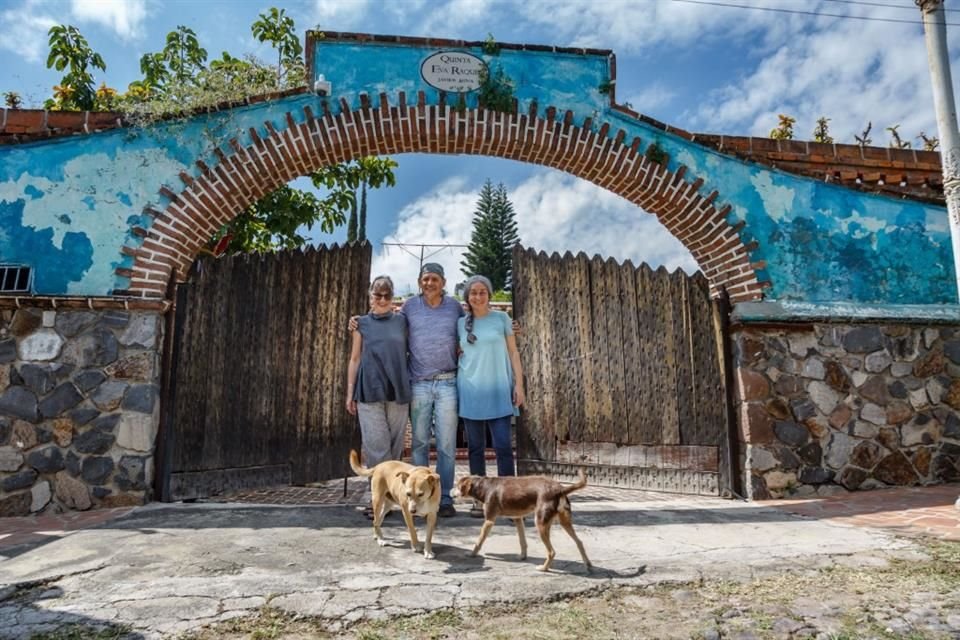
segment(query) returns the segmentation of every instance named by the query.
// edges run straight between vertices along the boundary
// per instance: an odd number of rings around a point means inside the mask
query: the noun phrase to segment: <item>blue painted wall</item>
[[[744,242],[758,241],[751,259],[768,265],[758,276],[773,283],[768,299],[816,303],[937,304],[957,302],[946,208],[865,194],[749,164],[704,148],[609,109],[608,98],[598,88],[610,79],[607,57],[505,50],[495,57],[474,48],[471,52],[512,78],[521,111],[537,100],[542,114],[547,106],[573,111],[577,124],[591,117],[597,130],[602,122],[611,123],[611,137],[621,128],[627,132],[626,143],[639,136],[644,146],[655,141],[669,154],[671,171],[684,164],[691,174],[704,179],[703,194],[718,190],[721,204],[731,204],[730,223],[745,222],[741,235]],[[196,176],[195,159],[215,165],[214,144],[231,153],[226,142],[233,136],[248,144],[247,128],[254,127],[265,134],[264,120],[280,131],[287,126],[284,114],[290,111],[299,121],[307,104],[320,114],[322,99],[308,94],[142,130],[127,130],[0,148],[0,261],[34,266],[37,294],[107,295],[130,284],[113,270],[130,264],[118,248],[140,242],[130,229],[151,224],[141,211],[149,204],[161,209],[168,204],[157,193],[163,183],[179,189],[179,170]],[[361,94],[386,92],[395,103],[398,91],[406,91],[410,103],[421,89],[431,105],[439,102],[439,93],[420,78],[420,63],[436,48],[320,41],[315,46],[315,70],[332,83],[332,95],[358,108]],[[465,96],[468,106],[476,106],[476,92]],[[339,111],[338,100],[329,100],[331,111]]]

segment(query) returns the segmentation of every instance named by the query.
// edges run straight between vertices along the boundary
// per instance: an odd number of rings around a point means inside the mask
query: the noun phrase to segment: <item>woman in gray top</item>
[[[382,275],[375,278],[370,287],[370,312],[358,318],[358,327],[352,333],[352,347],[348,370],[346,408],[351,415],[357,415],[360,423],[363,455],[368,468],[387,460],[400,460],[403,451],[405,430],[411,398],[411,388],[407,364],[407,322],[404,315],[393,309],[393,282],[388,276]]]

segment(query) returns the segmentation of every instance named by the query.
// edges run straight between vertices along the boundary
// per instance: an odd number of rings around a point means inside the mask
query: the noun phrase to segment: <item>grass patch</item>
[[[131,628],[124,626],[113,626],[105,628],[79,624],[70,624],[55,631],[34,634],[30,636],[30,640],[119,640],[131,633]]]

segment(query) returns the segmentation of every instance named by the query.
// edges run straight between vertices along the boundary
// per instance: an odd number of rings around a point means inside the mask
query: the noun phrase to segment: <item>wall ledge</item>
[[[764,302],[743,302],[735,304],[731,317],[731,322],[737,324],[784,324],[817,322],[836,323],[859,322],[893,322],[907,324],[960,324],[960,305],[952,304],[932,304],[928,305],[906,304],[872,304],[841,302],[800,302],[784,301],[780,302],[766,301]]]

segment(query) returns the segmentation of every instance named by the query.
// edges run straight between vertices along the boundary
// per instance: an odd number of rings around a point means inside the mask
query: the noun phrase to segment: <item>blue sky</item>
[[[874,144],[883,146],[890,140],[884,128],[897,124],[902,138],[937,133],[920,18],[913,0],[885,0],[871,4],[845,0],[726,0],[730,4],[869,18],[865,20],[726,7],[669,0],[329,0],[282,2],[193,0],[0,0],[0,91],[18,91],[30,107],[39,106],[60,76],[45,67],[48,27],[58,23],[75,24],[107,63],[107,71],[96,78],[120,89],[140,76],[138,62],[143,53],[161,50],[166,34],[181,24],[193,28],[212,59],[224,51],[272,59],[271,51],[252,38],[249,25],[272,6],[282,7],[295,19],[300,37],[308,28],[482,40],[492,33],[497,41],[609,48],[617,54],[617,97],[642,113],[690,131],[744,135],[766,135],[783,112],[797,117],[797,138],[809,138],[818,116],[828,116],[836,142],[850,142],[871,120]],[[396,187],[370,193],[368,235],[374,246],[374,271],[393,274],[401,292],[414,286],[418,260],[398,248],[383,248],[382,242],[420,243],[467,244],[477,192],[486,178],[505,184],[515,207],[522,243],[548,251],[578,251],[694,271],[693,259],[651,216],[627,202],[588,183],[553,170],[500,159],[469,156],[400,155]],[[446,248],[433,257],[446,266],[450,283],[460,281],[458,250]],[[947,26],[954,68],[959,70],[960,26]],[[319,242],[343,241],[343,230],[329,236],[314,234]],[[960,10],[948,12],[948,23],[960,23]]]

